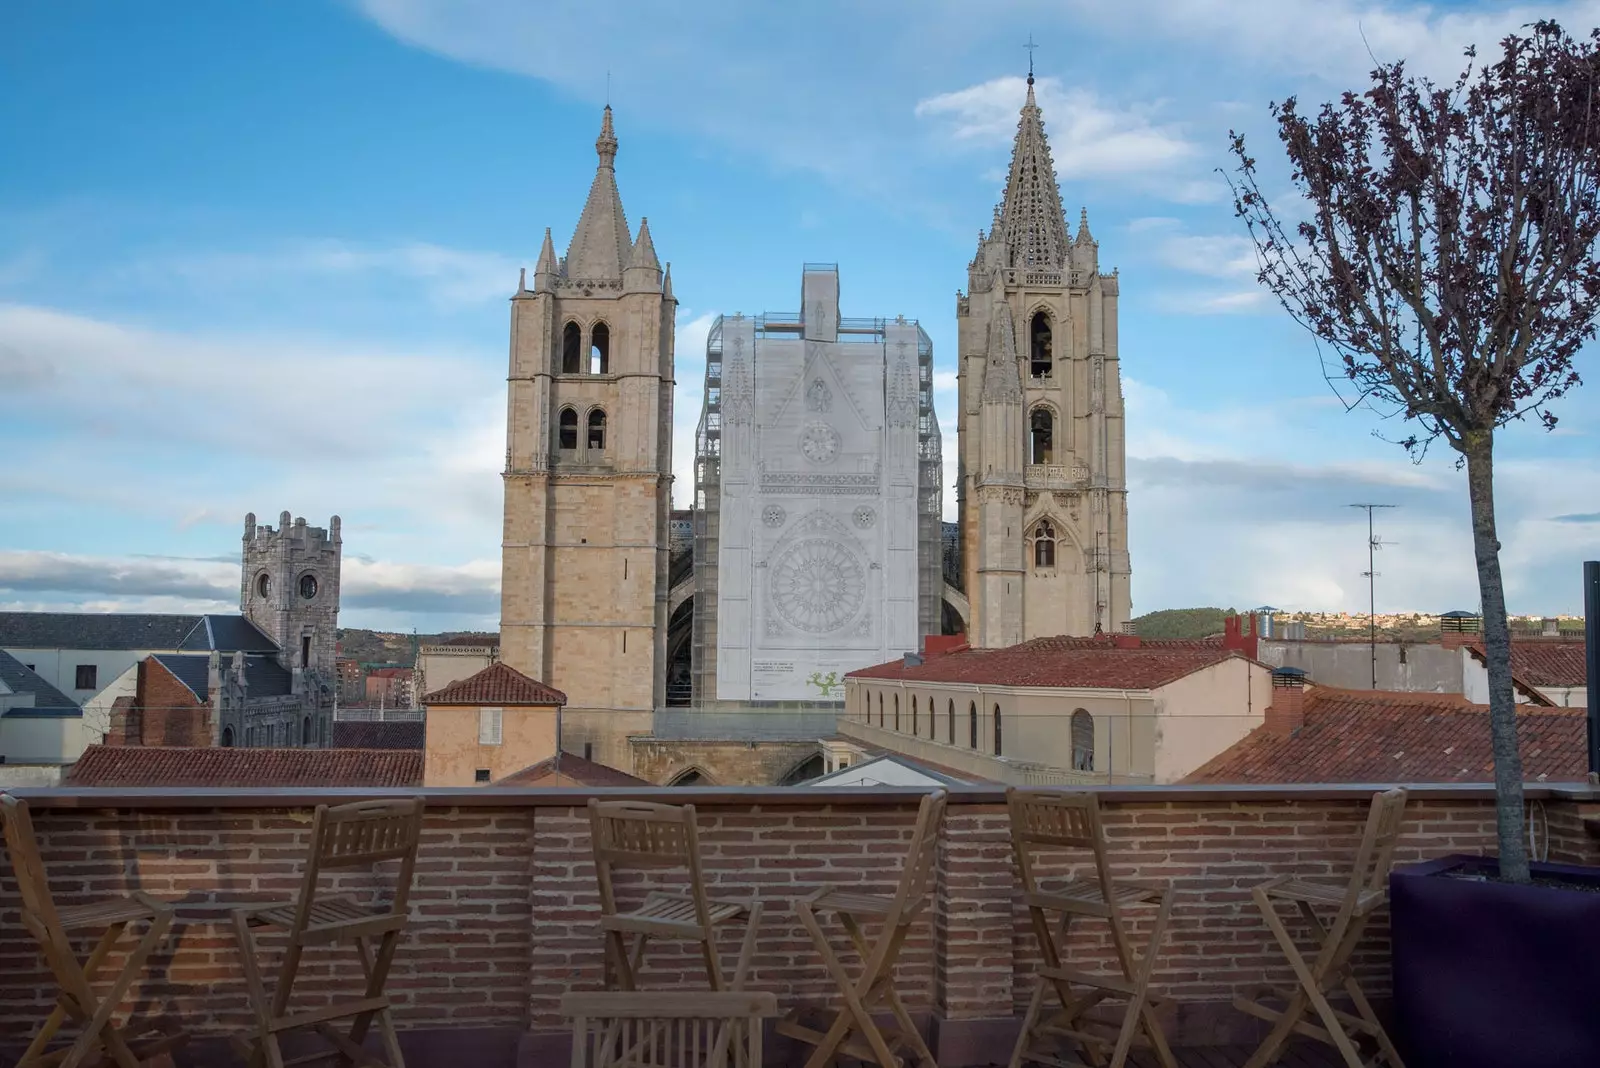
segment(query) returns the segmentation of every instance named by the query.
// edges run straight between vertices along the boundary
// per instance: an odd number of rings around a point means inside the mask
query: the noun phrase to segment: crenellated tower
[[[958,294],[959,376],[960,520],[965,587],[971,604],[969,639],[977,646],[998,647],[1041,636],[1119,631],[1130,616],[1123,406],[1117,348],[1117,274],[1103,274],[1085,210],[1070,238],[1031,72],[1004,193],[987,233],[980,231],[966,294]]]
[[[631,236],[615,179],[616,140],[611,109],[606,107],[596,145],[598,168],[566,255],[558,260],[547,228],[530,289],[524,277],[512,301],[502,572],[501,655],[507,664],[568,694],[563,730],[563,747],[618,767],[632,766],[625,737],[649,729],[651,712],[664,701],[675,310],[669,273],[658,260],[646,220]]]

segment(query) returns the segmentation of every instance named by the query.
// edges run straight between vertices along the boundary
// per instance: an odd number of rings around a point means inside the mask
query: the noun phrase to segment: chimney
[[[1558,619],[1553,617],[1545,617],[1542,621],[1542,637],[1560,637],[1559,623]]]
[[[1274,670],[1272,674],[1272,701],[1265,711],[1265,727],[1274,734],[1286,737],[1291,736],[1299,730],[1304,721],[1304,701],[1306,673],[1299,668],[1283,667]]]

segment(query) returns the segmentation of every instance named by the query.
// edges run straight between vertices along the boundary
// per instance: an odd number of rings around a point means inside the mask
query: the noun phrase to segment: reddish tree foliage
[[[1361,399],[1392,407],[1416,428],[1400,443],[1418,457],[1435,439],[1444,439],[1467,469],[1491,697],[1502,874],[1519,882],[1528,880],[1520,759],[1516,744],[1507,626],[1492,494],[1494,430],[1531,414],[1549,428],[1557,421],[1546,405],[1579,383],[1573,356],[1595,334],[1600,302],[1600,264],[1594,257],[1600,230],[1600,29],[1578,42],[1547,20],[1503,39],[1499,61],[1478,67],[1469,49],[1467,67],[1452,85],[1438,86],[1395,63],[1378,67],[1365,94],[1350,92],[1307,117],[1292,98],[1272,109],[1297,188],[1310,208],[1304,222],[1285,221],[1264,198],[1242,135],[1230,135],[1238,167],[1230,178],[1237,215],[1246,222],[1259,254],[1260,278],[1295,319],[1332,348]]]

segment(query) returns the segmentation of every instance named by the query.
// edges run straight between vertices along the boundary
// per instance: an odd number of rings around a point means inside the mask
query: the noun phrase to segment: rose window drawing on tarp
[[[828,538],[806,538],[793,543],[782,551],[770,569],[770,584],[774,607],[785,622],[799,630],[815,634],[828,633],[837,630],[853,619],[863,602],[866,591],[865,571],[858,557],[844,544]]]

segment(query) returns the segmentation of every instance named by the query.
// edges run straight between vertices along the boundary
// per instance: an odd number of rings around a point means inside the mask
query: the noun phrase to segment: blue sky
[[[381,0],[247,4],[9,4],[0,18],[0,482],[0,607],[175,611],[236,605],[243,513],[344,517],[344,624],[430,630],[495,625],[508,297],[549,225],[564,249],[594,172],[593,142],[608,89],[620,141],[618,177],[631,225],[646,215],[679,297],[677,467],[684,500],[707,324],[716,311],[794,310],[803,261],[839,262],[844,314],[917,317],[934,340],[948,457],[954,458],[954,297],[1003,183],[1032,33],[1044,114],[1070,220],[1086,205],[1104,266],[1121,269],[1121,357],[1128,413],[1135,612],[1200,604],[1358,610],[1366,604],[1363,499],[1402,505],[1383,519],[1379,610],[1471,608],[1476,602],[1463,479],[1443,450],[1416,466],[1383,440],[1401,428],[1369,410],[1346,413],[1321,375],[1315,346],[1254,287],[1254,260],[1220,182],[1230,127],[1247,132],[1275,190],[1287,192],[1265,106],[1292,93],[1316,102],[1361,84],[1374,54],[1449,75],[1463,47],[1545,14],[1584,30],[1600,21],[1600,3],[1408,5],[1327,0],[1186,0],[815,3],[800,9],[748,4]],[[1579,612],[1578,562],[1600,555],[1600,381],[1562,401],[1557,433],[1513,427],[1500,444],[1499,510],[1511,610],[1529,613]]]

